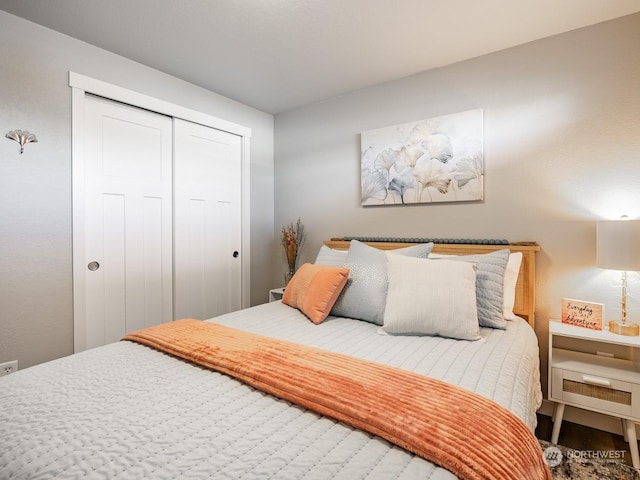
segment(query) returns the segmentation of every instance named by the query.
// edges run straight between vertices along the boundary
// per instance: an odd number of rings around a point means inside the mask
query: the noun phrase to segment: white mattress
[[[387,442],[265,394],[225,376],[176,359],[135,343],[119,342],[30,368],[0,379],[0,479],[230,479],[361,479],[452,479],[454,475]],[[377,335],[377,326],[360,321],[331,317],[317,327],[294,309],[277,302],[215,318],[220,323],[400,367],[451,382],[492,399],[517,414],[533,431],[541,398],[537,339],[525,321],[509,322],[507,330],[481,329],[483,341],[471,342],[432,337],[393,337]]]

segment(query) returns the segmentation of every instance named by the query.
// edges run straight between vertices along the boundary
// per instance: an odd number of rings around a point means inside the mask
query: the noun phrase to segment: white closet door
[[[84,225],[73,226],[84,230],[84,249],[74,250],[74,261],[81,262],[84,278],[77,284],[84,285],[83,291],[75,291],[73,295],[84,295],[84,301],[75,303],[85,306],[86,337],[84,347],[89,348],[117,341],[127,332],[172,320],[172,122],[169,117],[88,95],[85,100],[84,125],[84,186],[85,204]]]
[[[242,271],[241,230],[241,188],[242,140],[240,136],[174,118],[174,318],[191,318],[206,319],[241,308]]]

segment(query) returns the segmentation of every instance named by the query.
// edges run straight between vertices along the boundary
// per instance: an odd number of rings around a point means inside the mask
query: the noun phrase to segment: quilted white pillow
[[[449,260],[430,261],[424,259],[392,255],[387,255],[388,290],[383,326],[378,333],[410,335],[434,335],[465,340],[476,340],[480,339],[476,302],[476,279],[475,266],[471,263]]]

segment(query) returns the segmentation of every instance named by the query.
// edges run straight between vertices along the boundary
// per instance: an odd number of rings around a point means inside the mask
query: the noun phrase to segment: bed
[[[32,367],[0,379],[0,479],[89,478],[128,479],[219,479],[223,478],[332,479],[455,479],[452,471],[426,459],[379,436],[258,389],[245,382],[150,347],[134,340],[114,343]],[[377,364],[448,385],[507,411],[532,435],[541,398],[537,339],[531,326],[534,320],[535,245],[433,245],[426,254],[439,259],[434,268],[469,271],[468,264],[479,277],[485,255],[508,249],[507,257],[521,253],[520,265],[515,274],[513,316],[502,328],[477,326],[478,338],[467,340],[427,334],[384,332],[386,326],[334,314],[349,306],[339,305],[356,283],[356,278],[347,278],[328,315],[315,324],[301,309],[276,301],[195,324],[198,329],[212,325],[296,346],[307,345],[319,354],[326,354],[347,363],[346,356]],[[359,269],[347,260],[357,245],[368,254],[375,249],[365,242],[326,241],[311,269],[341,270],[350,265],[349,275]],[[408,244],[376,243],[376,252],[392,249],[400,254],[388,263],[387,309],[392,310],[390,300],[407,292],[407,286],[397,293],[394,275],[409,264],[423,268],[422,259],[401,252]],[[533,473],[515,472],[513,478],[550,478],[547,470]],[[458,478],[477,478],[474,466]],[[369,405],[368,415],[378,416],[374,406]],[[462,449],[466,441],[445,448]],[[294,295],[297,283],[286,288]]]

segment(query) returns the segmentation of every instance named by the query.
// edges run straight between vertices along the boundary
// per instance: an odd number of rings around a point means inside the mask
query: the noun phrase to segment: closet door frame
[[[242,277],[241,298],[242,308],[250,307],[250,147],[251,129],[213,116],[99,80],[69,71],[69,85],[72,91],[72,195],[73,217],[73,273],[74,283],[73,287],[74,317],[74,352],[78,352],[86,349],[86,325],[84,296],[77,293],[84,291],[83,281],[85,248],[84,229],[85,202],[84,191],[84,136],[83,132],[84,120],[84,102],[86,93],[91,94],[172,117],[181,119],[234,134],[242,137],[241,182],[242,195],[241,200],[241,245]]]

